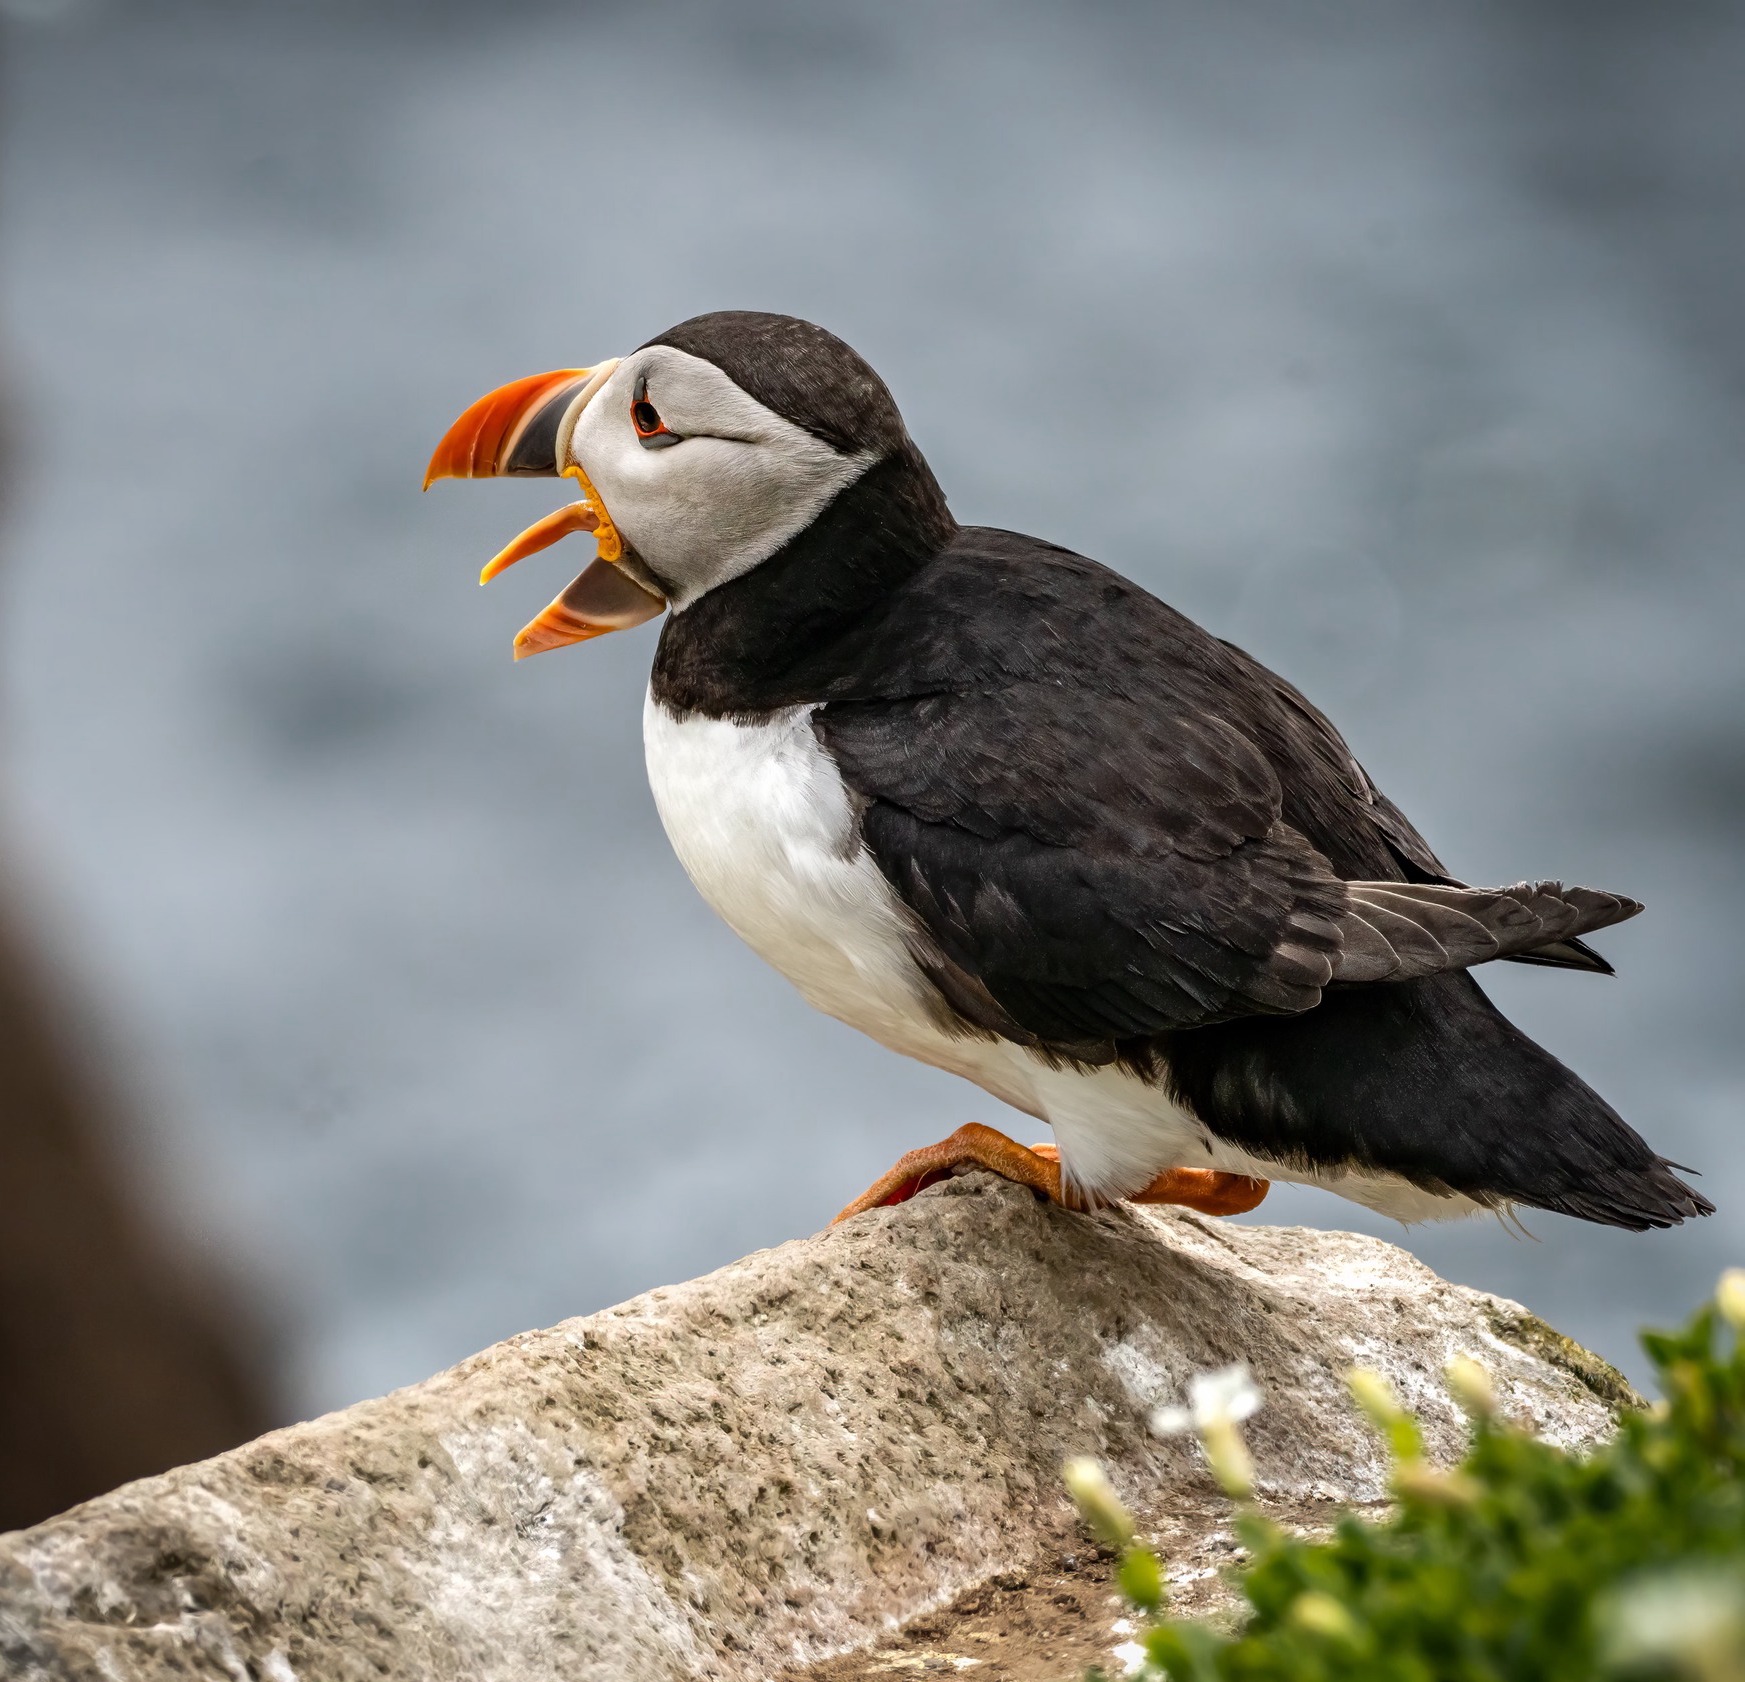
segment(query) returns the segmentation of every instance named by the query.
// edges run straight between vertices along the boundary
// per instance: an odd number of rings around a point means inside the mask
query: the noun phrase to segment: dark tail
[[[1394,984],[1330,989],[1319,1007],[1296,1017],[1253,1017],[1169,1035],[1160,1042],[1176,1093],[1218,1136],[1262,1156],[1303,1167],[1357,1167],[1396,1173],[1428,1191],[1461,1193],[1491,1206],[1517,1203],[1633,1230],[1671,1226],[1714,1210],[1598,1094],[1499,1013],[1469,975],[1459,972]]]

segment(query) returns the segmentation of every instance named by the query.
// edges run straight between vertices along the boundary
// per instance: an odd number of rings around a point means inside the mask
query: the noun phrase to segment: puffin
[[[574,479],[582,495],[513,539],[485,568],[481,582],[570,534],[592,534],[596,557],[515,640],[517,659],[641,624],[664,614],[643,713],[647,774],[665,833],[691,881],[725,922],[813,1005],[902,1054],[964,1077],[1053,1133],[1033,1147],[979,1122],[906,1154],[836,1220],[902,1201],[938,1177],[982,1167],[1077,1211],[1133,1200],[1230,1215],[1256,1207],[1274,1179],[1316,1185],[1402,1221],[1537,1208],[1628,1230],[1670,1227],[1714,1207],[1579,1077],[1505,1018],[1471,973],[1492,960],[1612,974],[1585,937],[1642,909],[1624,895],[1545,880],[1478,888],[1457,879],[1363,769],[1331,721],[1290,683],[1110,568],[1040,537],[958,523],[884,381],[829,330],[786,314],[724,310],[688,319],[620,358],[514,380],[469,406],[437,446],[425,480],[528,475]]]

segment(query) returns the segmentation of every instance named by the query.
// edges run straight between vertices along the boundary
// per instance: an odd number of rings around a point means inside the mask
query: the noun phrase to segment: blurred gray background
[[[1303,685],[1460,874],[1483,883],[1552,874],[1641,896],[1649,914],[1602,939],[1618,980],[1494,968],[1483,979],[1517,1020],[1590,1078],[1667,1154],[1701,1169],[1721,1215],[1684,1232],[1637,1237],[1529,1215],[1530,1242],[1491,1222],[1408,1232],[1317,1192],[1277,1190],[1256,1217],[1383,1232],[1456,1278],[1512,1295],[1631,1368],[1636,1325],[1681,1313],[1742,1251],[1741,819],[1745,817],[1745,223],[1745,9],[1733,4],[1032,4],[1001,0],[524,6],[8,1],[0,294],[15,460],[0,627],[10,817],[36,912],[84,1004],[88,1045],[145,1112],[137,1172],[206,1260],[273,1305],[286,1414],[325,1408],[420,1377],[489,1342],[814,1229],[902,1150],[974,1118],[1034,1132],[970,1086],[902,1062],[809,1010],[703,908],[668,852],[643,781],[638,715],[655,628],[513,667],[510,636],[586,559],[576,543],[478,591],[480,562],[562,495],[548,482],[417,488],[430,447],[466,402],[509,377],[622,352],[685,315],[726,306],[800,312],[846,336],[886,375],[962,518],[1041,533],[1118,566]]]

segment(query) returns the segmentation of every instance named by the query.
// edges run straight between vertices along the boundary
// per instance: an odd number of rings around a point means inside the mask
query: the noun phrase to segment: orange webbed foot
[[[970,1122],[941,1142],[907,1152],[890,1170],[834,1218],[833,1225],[870,1210],[907,1201],[925,1187],[961,1168],[981,1167],[1030,1188],[1062,1207],[1076,1207],[1076,1201],[1063,1192],[1058,1147],[1048,1142],[1026,1148],[993,1128]],[[1250,1211],[1265,1198],[1271,1182],[1224,1171],[1185,1168],[1166,1170],[1128,1200],[1136,1202],[1174,1204],[1212,1215],[1230,1215]]]
[[[1205,1214],[1222,1216],[1244,1213],[1258,1206],[1270,1190],[1270,1181],[1225,1171],[1180,1168],[1163,1171],[1146,1187],[1131,1198],[1132,1202],[1170,1204],[1186,1207]]]
[[[1062,1203],[1060,1172],[1057,1159],[1027,1148],[992,1128],[970,1122],[939,1143],[907,1152],[890,1170],[835,1217],[832,1226],[874,1208],[893,1205],[909,1199],[926,1186],[962,1167],[981,1167],[1037,1191],[1053,1202]]]
[[[1248,1212],[1263,1201],[1271,1186],[1268,1180],[1222,1171],[1184,1168],[1163,1171],[1143,1189],[1131,1195],[1124,1201],[1179,1205],[1210,1215],[1228,1215]],[[1058,1164],[1058,1147],[1050,1142],[1031,1146],[1032,1152]]]

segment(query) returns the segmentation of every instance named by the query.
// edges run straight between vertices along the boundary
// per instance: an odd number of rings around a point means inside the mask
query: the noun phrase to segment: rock
[[[1232,1226],[1176,1210],[1067,1214],[979,1173],[943,1182],[910,1202],[583,1319],[514,1338],[429,1381],[124,1488],[0,1541],[0,1674],[17,1679],[463,1679],[473,1682],[767,1678],[807,1663],[833,1678],[862,1674],[840,1655],[877,1647],[913,1619],[904,1669],[924,1668],[962,1628],[995,1654],[1002,1610],[1062,1626],[1047,1650],[1055,1674],[1109,1646],[1106,1572],[1066,1509],[1058,1469],[1068,1454],[1097,1453],[1162,1544],[1187,1604],[1214,1599],[1229,1517],[1193,1443],[1153,1439],[1144,1416],[1196,1371],[1247,1359],[1268,1399],[1247,1430],[1267,1508],[1307,1524],[1383,1497],[1384,1466],[1339,1377],[1355,1361],[1381,1369],[1423,1418],[1433,1453],[1456,1455],[1464,1434],[1440,1374],[1464,1350],[1490,1365],[1505,1405],[1556,1442],[1587,1445],[1610,1431],[1623,1380],[1511,1304],[1444,1282],[1394,1246],[1350,1234]]]

